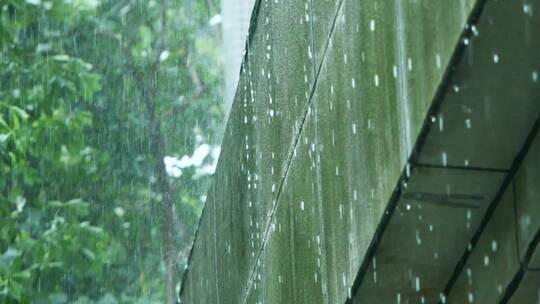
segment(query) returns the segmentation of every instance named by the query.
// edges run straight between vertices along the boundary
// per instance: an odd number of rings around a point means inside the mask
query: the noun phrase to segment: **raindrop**
[[[474,294],[471,292],[469,292],[468,295],[468,299],[469,303],[473,303],[474,301]]]
[[[532,16],[533,12],[531,7],[530,4],[524,4],[523,7],[523,12],[528,15],[531,16]]]
[[[163,62],[164,61],[168,59],[170,55],[170,52],[167,50],[165,50],[161,52],[159,56],[159,61]]]
[[[474,24],[471,28],[472,31],[475,36],[478,36],[479,32],[478,33],[478,29]]]
[[[443,166],[447,166],[447,154],[446,152],[442,152],[441,157],[442,158],[442,162]]]
[[[497,250],[498,244],[496,240],[492,240],[491,244],[491,248],[493,252],[496,252]]]

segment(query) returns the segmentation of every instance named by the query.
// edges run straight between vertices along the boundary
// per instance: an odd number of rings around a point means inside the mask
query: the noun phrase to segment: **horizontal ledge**
[[[426,168],[446,169],[453,170],[463,170],[478,171],[491,172],[504,173],[508,173],[510,169],[492,168],[481,167],[469,166],[458,166],[450,165],[442,166],[444,165],[424,164],[418,163],[413,165],[413,167]]]

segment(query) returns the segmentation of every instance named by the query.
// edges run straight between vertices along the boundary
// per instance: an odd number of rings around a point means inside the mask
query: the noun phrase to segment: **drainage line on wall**
[[[243,60],[238,73],[240,74],[248,60],[249,52],[249,47],[251,43],[255,33],[260,9],[261,0],[255,0],[254,6],[251,14],[250,23],[248,31],[248,36],[246,40],[245,49]],[[184,291],[187,278],[189,271],[189,267],[192,257],[195,245],[198,238],[200,228],[203,217],[206,213],[207,204],[205,203],[201,212],[195,233],[194,239],[191,246],[188,257],[187,262],[188,267],[183,272],[180,284],[180,288],[177,295],[178,299],[177,303],[181,303],[180,299]],[[238,94],[238,90],[235,94]],[[225,129],[225,134],[227,133]]]
[[[259,249],[250,275],[248,279],[247,286],[241,302],[245,304],[247,302],[247,298],[251,289],[252,283],[256,272],[257,262],[264,251],[270,231],[271,224],[274,219],[284,185],[294,157],[304,126],[308,116],[309,110],[312,105],[313,99],[322,67],[325,60],[327,51],[329,47],[331,38],[334,32],[336,23],[344,0],[340,0],[336,10],[322,54],[322,57],[314,76],[314,80],[310,90],[310,94],[307,102],[297,130],[296,135],[290,148],[286,162],[284,172],[278,187],[274,205],[272,207],[267,224],[265,231],[264,229],[262,244]]]
[[[442,165],[424,164],[416,163],[414,167],[423,168],[443,169],[458,170],[477,171],[481,172],[502,173],[508,173],[509,169],[494,168],[486,167],[464,166],[458,166],[448,165],[444,166]]]

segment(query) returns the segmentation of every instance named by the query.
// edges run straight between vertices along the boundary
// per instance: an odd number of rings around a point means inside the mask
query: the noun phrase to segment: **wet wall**
[[[540,6],[537,1],[327,0],[288,1],[280,0],[256,1],[238,85],[224,139],[219,163],[207,200],[179,294],[182,303],[447,303],[492,303],[481,299],[488,294],[496,299],[511,298],[525,281],[533,287],[540,276],[528,271],[538,242],[540,221],[537,175],[540,165],[531,155],[536,138],[540,108],[539,64]],[[504,279],[486,287],[485,280],[472,280],[473,267],[482,269],[485,258],[474,251],[495,245],[497,254],[517,261]],[[502,225],[522,231],[528,238],[512,232],[521,253],[501,250],[504,240],[494,245],[485,232]],[[515,183],[525,185],[517,191],[526,203],[508,220],[496,225],[497,214]],[[533,303],[534,286],[523,301],[514,303]],[[491,261],[495,274],[501,270]]]

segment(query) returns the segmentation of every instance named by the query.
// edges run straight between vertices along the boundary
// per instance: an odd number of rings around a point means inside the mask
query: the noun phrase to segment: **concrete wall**
[[[539,48],[538,3],[524,5],[523,1],[341,0],[300,1],[262,0],[255,3],[256,22],[252,28],[214,182],[210,190],[180,293],[182,303],[402,303],[435,302],[448,296],[464,267],[455,267],[468,261],[469,244],[476,244],[500,199],[497,193],[513,179],[538,127],[539,99],[538,71],[540,60],[535,54]],[[506,42],[498,33],[511,33],[513,38]],[[504,83],[518,86],[503,89]]]

